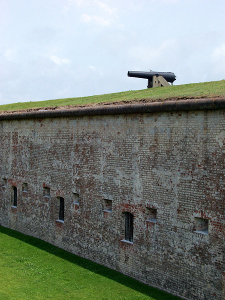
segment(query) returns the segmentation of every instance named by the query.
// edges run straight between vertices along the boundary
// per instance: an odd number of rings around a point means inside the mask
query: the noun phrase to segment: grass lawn
[[[96,103],[107,102],[107,103],[121,101],[128,101],[144,99],[149,100],[164,99],[177,97],[179,98],[220,97],[222,96],[225,97],[225,79],[220,81],[206,82],[180,85],[176,85],[168,87],[164,87],[148,89],[131,91],[101,95],[96,95],[87,97],[71,98],[59,99],[34,102],[23,102],[11,104],[4,105],[0,105],[0,111],[25,109],[47,107],[54,107],[72,105],[84,105]]]
[[[67,252],[43,241],[0,226],[0,268],[1,272],[0,281],[0,300],[33,299],[99,299],[103,300],[116,299],[126,299],[132,300],[136,299],[147,300],[175,300],[180,298],[171,295],[143,284],[122,274],[77,256]]]

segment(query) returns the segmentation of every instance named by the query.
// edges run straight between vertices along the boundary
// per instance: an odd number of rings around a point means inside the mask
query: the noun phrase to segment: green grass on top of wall
[[[225,96],[225,79],[220,81],[206,82],[200,83],[196,83],[180,85],[176,85],[168,87],[164,87],[148,89],[130,91],[115,93],[85,97],[70,98],[51,100],[42,101],[34,102],[22,102],[11,104],[4,105],[0,105],[0,111],[12,110],[29,109],[34,108],[53,107],[73,105],[84,105],[96,103],[107,102],[128,101],[145,99],[155,101],[158,99],[163,100],[170,98],[181,98],[218,97]]]
[[[0,268],[1,272],[0,281],[0,300],[15,300],[30,299],[35,300],[39,299],[70,300],[82,299],[97,300],[161,300],[178,300],[179,298],[162,291],[146,285],[135,280],[120,273],[65,251],[39,239],[0,226]]]

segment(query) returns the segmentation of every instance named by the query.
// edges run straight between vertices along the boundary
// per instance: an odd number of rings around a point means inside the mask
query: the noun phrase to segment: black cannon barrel
[[[166,80],[171,83],[173,83],[176,79],[176,77],[174,73],[170,72],[160,72],[152,71],[148,72],[136,71],[128,71],[128,76],[131,77],[141,78],[148,79],[152,80],[153,76],[161,76]]]

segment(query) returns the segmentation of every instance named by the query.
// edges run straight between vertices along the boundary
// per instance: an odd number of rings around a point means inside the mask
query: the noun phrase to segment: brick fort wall
[[[224,299],[225,241],[225,109],[201,109],[199,110],[119,113],[60,116],[46,116],[0,118],[0,172],[1,176],[0,201],[0,224],[44,240],[78,255],[84,257],[135,278],[145,283],[170,292],[186,299]]]

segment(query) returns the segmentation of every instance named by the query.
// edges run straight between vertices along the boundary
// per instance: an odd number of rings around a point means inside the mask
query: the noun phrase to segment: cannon
[[[176,77],[174,73],[170,72],[161,72],[151,71],[147,72],[137,71],[128,71],[128,77],[132,77],[148,79],[148,84],[147,88],[149,88],[161,86],[170,86],[169,81],[172,85],[176,78]]]

